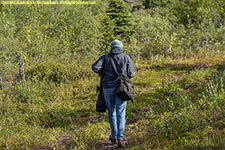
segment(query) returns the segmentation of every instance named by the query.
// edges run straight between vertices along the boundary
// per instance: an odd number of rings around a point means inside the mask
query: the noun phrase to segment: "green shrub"
[[[203,102],[202,103],[203,106],[209,109],[211,109],[218,106],[222,107],[223,106],[224,108],[225,91],[225,79],[224,77],[225,73],[224,71],[220,71],[217,75],[216,73],[211,81],[210,79],[206,87],[204,92],[200,95],[202,95]]]

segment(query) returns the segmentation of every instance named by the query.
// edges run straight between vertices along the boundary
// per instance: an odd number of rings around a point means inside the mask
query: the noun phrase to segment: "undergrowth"
[[[217,56],[211,57],[206,57],[202,62],[202,58],[176,59],[154,60],[136,61],[135,65],[137,69],[136,75],[133,81],[135,85],[135,104],[128,103],[127,114],[127,123],[125,135],[128,141],[126,149],[223,149],[225,137],[224,102],[225,97],[224,90],[225,87],[224,56]],[[9,149],[44,149],[50,147],[66,134],[71,135],[70,147],[74,149],[99,149],[96,146],[106,139],[110,132],[106,114],[96,113],[95,108],[96,97],[95,88],[99,81],[98,75],[91,75],[93,78],[82,78],[73,82],[57,83],[51,82],[26,82],[26,85],[20,84],[15,85],[13,90],[4,88],[1,90],[0,105],[0,149],[4,150]]]

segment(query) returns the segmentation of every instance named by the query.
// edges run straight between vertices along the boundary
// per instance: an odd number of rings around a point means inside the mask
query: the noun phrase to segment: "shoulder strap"
[[[114,61],[111,56],[110,54],[109,56],[110,60],[112,64],[114,70],[117,76],[119,77],[116,67]]]

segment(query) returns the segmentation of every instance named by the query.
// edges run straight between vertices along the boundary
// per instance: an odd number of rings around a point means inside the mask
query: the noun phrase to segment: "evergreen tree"
[[[3,6],[0,1],[0,14],[2,12]]]
[[[147,9],[156,7],[160,6],[158,7],[163,7],[167,2],[167,0],[144,0],[143,4],[146,10]]]
[[[110,44],[115,37],[114,36],[113,29],[114,31],[114,26],[113,21],[108,17],[110,16],[105,16],[102,21],[102,25],[101,27],[103,31],[101,35],[100,36],[100,41],[102,44],[101,48],[102,48],[103,51],[107,51],[107,48],[108,50]]]
[[[128,4],[127,4],[122,0],[111,0],[107,9],[106,8],[106,12],[102,18],[102,22],[100,27],[101,35],[99,36],[101,45],[101,48],[103,52],[108,51],[108,50],[110,47],[110,43],[115,39],[119,39],[126,43],[130,43],[134,34],[134,30],[131,29],[132,26],[130,12],[130,8]]]
[[[131,28],[132,25],[131,20],[130,12],[130,8],[124,1],[120,0],[112,0],[109,5],[108,9],[106,10],[106,14],[112,21],[114,27],[113,30],[113,34],[116,38],[120,38],[130,39],[130,38],[134,33],[134,32]]]

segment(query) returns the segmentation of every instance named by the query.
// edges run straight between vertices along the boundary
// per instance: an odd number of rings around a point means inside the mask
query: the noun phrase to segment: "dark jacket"
[[[110,60],[109,55],[111,55],[115,63],[117,70],[120,75],[122,75],[126,76],[130,78],[133,78],[135,74],[135,70],[133,62],[129,56],[130,55],[125,54],[122,50],[118,48],[115,48],[111,50],[109,54],[106,54],[100,57],[92,66],[92,70],[97,73],[101,75],[103,74],[103,88],[113,88],[118,86],[118,78],[114,70]]]

